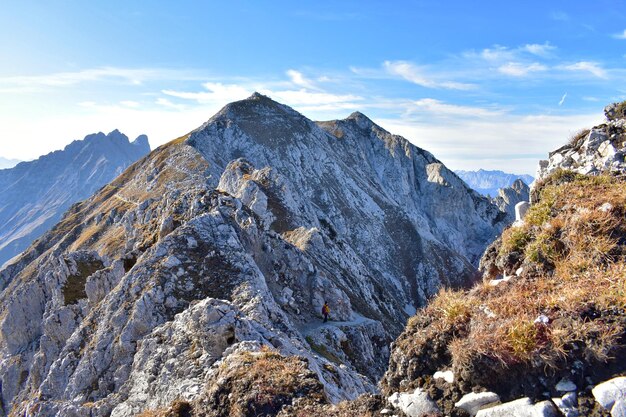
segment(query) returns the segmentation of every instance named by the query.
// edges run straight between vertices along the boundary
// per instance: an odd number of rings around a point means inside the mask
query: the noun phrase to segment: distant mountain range
[[[486,170],[480,169],[477,171],[470,171],[458,170],[454,172],[468,184],[471,188],[484,195],[488,195],[494,197],[498,195],[498,190],[501,188],[511,187],[517,179],[520,179],[529,186],[535,179],[529,175],[522,175],[507,173],[497,170]]]
[[[12,168],[20,162],[20,160],[14,159],[9,159],[1,157],[0,158],[0,169]]]
[[[83,140],[73,142],[60,151],[56,151],[29,162],[23,162],[12,168],[0,170],[0,266],[21,252],[51,227],[59,221],[63,213],[74,203],[90,196],[97,190],[123,172],[127,167],[150,151],[147,136],[141,135],[132,144],[126,136],[116,130],[107,135],[100,133],[89,135]]]

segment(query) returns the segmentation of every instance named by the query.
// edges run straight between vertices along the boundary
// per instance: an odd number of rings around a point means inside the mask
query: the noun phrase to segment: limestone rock
[[[529,398],[523,398],[518,400],[513,401],[489,408],[478,411],[475,417],[557,417],[559,413],[551,402],[547,401],[541,402],[533,405]]]
[[[539,181],[558,169],[566,169],[582,174],[595,174],[602,172],[626,173],[626,161],[624,157],[626,153],[626,119],[613,117],[611,111],[607,112],[608,122],[594,127],[578,139],[550,153],[548,160],[540,161],[536,176]]]
[[[500,402],[500,399],[498,395],[492,392],[488,392],[472,393],[474,392],[464,395],[456,404],[455,402],[455,407],[462,409],[468,412],[472,417],[476,415],[478,411],[484,408],[488,408]]]
[[[409,417],[420,417],[432,413],[438,413],[439,410],[435,403],[431,400],[427,393],[418,388],[412,393],[395,393],[387,400],[396,408],[398,408]]]
[[[618,377],[602,383],[594,387],[592,390],[593,395],[596,400],[601,406],[610,411],[618,400],[626,398],[626,377]],[[619,406],[623,408],[623,404]]]
[[[498,196],[494,198],[494,202],[503,212],[507,213],[507,216],[510,223],[517,219],[516,207],[520,203],[529,201],[529,186],[520,179],[518,179],[509,187],[498,189]]]

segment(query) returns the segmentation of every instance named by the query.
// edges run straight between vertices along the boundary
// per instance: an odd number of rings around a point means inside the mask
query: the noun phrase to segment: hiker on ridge
[[[324,318],[323,322],[325,323],[328,321],[328,317],[330,313],[330,309],[326,301],[325,302],[322,308],[322,314]]]

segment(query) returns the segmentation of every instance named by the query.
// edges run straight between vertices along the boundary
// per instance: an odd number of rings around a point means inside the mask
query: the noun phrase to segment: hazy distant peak
[[[150,145],[148,139],[148,137],[144,134],[137,136],[137,138],[131,144],[147,151],[151,150],[150,149]]]

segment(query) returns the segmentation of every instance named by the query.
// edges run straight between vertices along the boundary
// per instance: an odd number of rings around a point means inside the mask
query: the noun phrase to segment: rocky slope
[[[131,143],[126,136],[116,130],[106,135],[102,133],[88,135],[83,141],[74,141],[63,150],[50,153],[34,161],[23,162],[10,169],[0,170],[0,266],[23,251],[36,239],[58,222],[65,211],[74,203],[90,196],[97,190],[117,176],[131,164],[149,152],[150,148],[146,136],[141,136]]]
[[[520,175],[508,173],[497,170],[486,170],[480,169],[476,171],[455,170],[455,173],[468,184],[471,188],[484,195],[495,197],[499,195],[499,189],[511,187],[517,180],[521,180],[528,185],[534,181],[533,177],[529,175]]]
[[[216,416],[228,409],[234,415],[276,414],[282,406],[300,398],[327,403],[372,391],[386,368],[389,342],[400,332],[407,318],[443,285],[463,288],[475,280],[477,262],[486,245],[502,230],[505,214],[468,187],[429,153],[385,131],[358,112],[343,120],[317,123],[257,93],[246,100],[230,104],[197,130],[150,153],[89,199],[73,206],[56,226],[21,255],[15,263],[0,271],[0,377],[4,415],[123,416],[173,407],[185,416],[191,407]],[[322,324],[318,313],[324,300],[331,305],[331,323]],[[268,376],[267,369],[283,369]]]
[[[616,103],[605,107],[606,123],[584,130],[573,136],[567,144],[549,154],[549,159],[540,161],[536,178],[541,179],[560,169],[564,169],[583,174],[597,174],[601,172],[626,173],[626,120],[623,113],[624,103]]]
[[[623,158],[619,158],[626,135],[623,129],[625,118],[607,110],[608,122],[578,136],[569,144],[551,154],[549,162],[542,161],[533,191],[533,202],[523,221],[507,229],[487,250],[481,261],[484,281],[468,291],[443,291],[413,317],[400,337],[394,342],[389,369],[380,384],[391,404],[413,417],[418,417],[426,409],[449,416],[622,416],[626,411],[626,218],[626,183]]]

